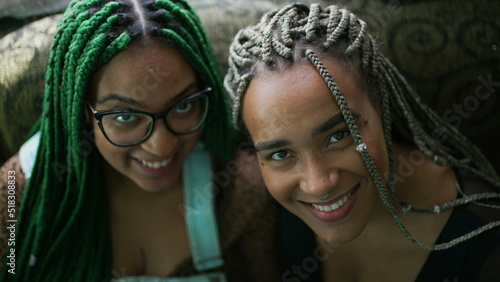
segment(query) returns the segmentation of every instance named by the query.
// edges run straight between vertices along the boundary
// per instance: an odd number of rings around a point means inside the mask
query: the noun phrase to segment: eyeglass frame
[[[158,114],[135,110],[95,110],[88,101],[87,103],[95,118],[101,131],[105,137],[109,142],[115,146],[120,147],[130,147],[135,146],[144,142],[150,137],[155,125],[156,120],[163,119],[165,125],[168,130],[174,134],[178,136],[189,134],[199,129],[203,124],[208,114],[210,100],[208,95],[212,92],[212,87],[208,87],[203,90],[188,96],[180,100],[169,107],[164,111]],[[102,118],[107,115],[114,114],[125,114],[123,113],[132,114],[143,114],[148,116],[152,118],[152,124],[150,128],[143,138],[136,142],[131,144],[125,145],[120,145],[110,140],[103,127]],[[191,130],[183,133],[179,133],[172,129],[168,123],[166,117],[171,111],[181,104],[186,102],[203,96],[207,96],[207,103],[205,112],[198,125]]]

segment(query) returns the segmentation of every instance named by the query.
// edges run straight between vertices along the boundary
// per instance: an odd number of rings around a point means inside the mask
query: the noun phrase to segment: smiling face
[[[91,105],[96,111],[113,110],[135,110],[153,113],[161,113],[180,100],[201,90],[199,82],[193,69],[180,52],[172,47],[167,47],[155,42],[148,47],[135,43],[131,44],[128,49],[120,53],[98,71],[92,80],[91,95]],[[91,117],[95,136],[96,146],[109,165],[112,177],[113,185],[121,186],[129,184],[135,184],[145,191],[161,191],[180,186],[182,164],[198,139],[201,130],[185,135],[178,136],[169,131],[162,119],[157,120],[151,134],[147,140],[137,145],[130,147],[118,147],[110,143],[102,133],[95,119]],[[116,116],[114,122],[122,122],[129,121],[130,116]]]
[[[243,119],[255,146],[264,180],[272,196],[286,208],[307,223],[320,238],[331,243],[344,243],[355,239],[363,230],[375,213],[383,209],[376,208],[379,197],[377,190],[360,154],[355,150],[356,146],[342,117],[339,107],[322,78],[311,63],[297,63],[287,70],[278,72],[266,72],[254,78],[249,85],[243,101]],[[370,101],[350,69],[332,60],[323,59],[323,62],[337,83],[354,116],[364,142],[368,145],[368,151],[383,176],[388,170],[387,154],[379,110]],[[318,199],[328,194],[325,199]]]

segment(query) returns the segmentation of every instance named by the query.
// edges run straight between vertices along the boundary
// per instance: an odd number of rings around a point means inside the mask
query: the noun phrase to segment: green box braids
[[[32,132],[41,131],[41,137],[34,168],[22,202],[16,233],[16,275],[7,274],[5,264],[0,278],[3,282],[8,277],[10,281],[96,281],[109,280],[112,273],[107,211],[107,194],[103,184],[100,165],[103,160],[93,144],[92,132],[85,121],[85,108],[89,82],[94,72],[133,42],[141,39],[156,38],[166,44],[175,46],[192,65],[201,81],[212,88],[215,95],[211,96],[209,113],[203,131],[201,139],[215,156],[230,159],[239,139],[231,125],[222,82],[215,58],[200,20],[193,9],[184,0],[148,0],[140,1],[118,0],[76,0],[71,2],[60,21],[49,58],[44,93],[44,105],[41,118]]]

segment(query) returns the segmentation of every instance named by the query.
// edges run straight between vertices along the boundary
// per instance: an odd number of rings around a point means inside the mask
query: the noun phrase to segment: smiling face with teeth
[[[145,46],[134,42],[124,51],[120,53],[98,71],[92,81],[90,103],[95,110],[121,110],[126,109],[143,111],[153,113],[160,113],[180,100],[201,90],[194,70],[180,52],[171,47],[166,47],[153,40],[151,45]],[[96,146],[107,163],[107,180],[111,185],[119,187],[138,187],[143,190],[151,192],[165,191],[174,188],[181,188],[181,178],[182,164],[198,140],[201,130],[185,135],[178,136],[169,131],[162,120],[157,120],[150,136],[146,141],[131,147],[118,147],[110,143],[100,130],[96,120],[92,117]]]
[[[286,208],[307,223],[320,238],[331,243],[344,243],[355,239],[377,214],[385,213],[385,209],[380,202],[377,190],[360,154],[355,150],[356,146],[341,115],[339,107],[319,73],[308,61],[301,63],[297,62],[285,71],[267,71],[256,76],[250,83],[244,98],[242,116],[247,129],[254,143],[264,180],[272,196]],[[381,121],[379,108],[373,105],[351,69],[333,60],[322,58],[323,62],[333,76],[356,119],[356,123],[374,161],[382,175],[386,175],[388,168],[388,158]],[[328,194],[325,199],[319,199]]]

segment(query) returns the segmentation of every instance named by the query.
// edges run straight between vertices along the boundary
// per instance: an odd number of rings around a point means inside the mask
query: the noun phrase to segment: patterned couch
[[[355,12],[370,25],[370,30],[378,39],[381,51],[400,69],[421,96],[450,123],[457,127],[480,147],[500,172],[500,154],[496,152],[496,146],[500,141],[500,21],[500,1],[479,0],[475,1],[461,0],[338,0],[317,1],[303,0],[302,2],[318,2],[343,5]],[[0,18],[0,164],[16,152],[24,141],[32,125],[40,114],[46,60],[59,15],[54,14],[35,18],[16,20]],[[197,9],[207,29],[220,65],[221,73],[225,73],[227,66],[227,49],[231,38],[240,27],[256,22],[264,12],[292,1],[253,0],[190,0],[191,4]]]

